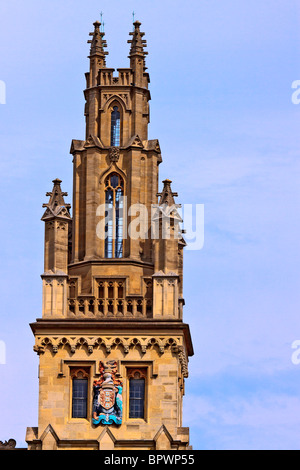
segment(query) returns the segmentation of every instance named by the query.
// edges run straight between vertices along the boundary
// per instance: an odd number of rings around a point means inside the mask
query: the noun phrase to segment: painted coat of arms
[[[115,424],[120,425],[122,422],[122,396],[123,384],[121,380],[116,377],[117,369],[117,361],[109,361],[105,363],[100,362],[100,379],[95,381],[93,385],[94,396],[93,399],[93,415],[92,420],[94,425],[103,424],[108,425]]]

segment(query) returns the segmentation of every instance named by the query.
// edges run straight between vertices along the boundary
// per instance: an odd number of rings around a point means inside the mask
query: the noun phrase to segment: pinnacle
[[[178,197],[178,193],[172,192],[171,185],[172,181],[168,179],[165,179],[163,182],[164,185],[162,193],[159,193],[160,199],[159,205],[163,205],[166,204],[169,206],[175,205],[175,202],[174,197]]]
[[[148,46],[147,45],[147,41],[142,39],[145,34],[145,33],[140,31],[140,28],[141,24],[138,20],[133,23],[134,27],[134,31],[129,33],[130,36],[134,37],[126,42],[131,44],[130,54],[129,57],[130,57],[134,55],[140,55],[144,57],[144,56],[148,54],[148,52],[144,51],[144,47]]]
[[[93,37],[92,39],[87,41],[87,42],[91,44],[90,52],[90,56],[97,55],[101,56],[102,57],[104,61],[104,66],[105,64],[105,55],[108,55],[108,52],[103,51],[107,46],[106,40],[103,39],[105,33],[100,31],[101,22],[97,21],[93,23],[94,27],[94,32],[88,34]]]
[[[42,220],[48,219],[50,217],[57,216],[64,217],[70,219],[70,215],[69,210],[71,205],[65,203],[64,197],[68,195],[68,193],[61,190],[61,180],[57,178],[52,181],[54,186],[51,192],[46,192],[46,196],[50,197],[49,202],[42,205],[46,210],[42,218]]]

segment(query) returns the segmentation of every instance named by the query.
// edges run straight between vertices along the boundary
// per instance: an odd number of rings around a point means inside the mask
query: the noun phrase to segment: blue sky
[[[134,10],[148,41],[147,65],[151,80],[151,120],[148,138],[159,138],[163,156],[159,179],[170,178],[182,204],[205,204],[205,244],[201,251],[186,251],[184,291],[186,302],[183,319],[190,324],[196,355],[190,360],[184,409],[184,425],[190,427],[191,443],[195,449],[300,449],[300,367],[291,362],[292,342],[300,338],[299,295],[300,245],[299,196],[300,156],[299,138],[300,106],[292,103],[292,81],[300,79],[300,3],[293,0],[210,0],[182,2],[175,0],[106,1],[7,0],[0,3],[0,78],[7,86],[6,105],[0,105],[0,173],[0,203],[2,218],[0,287],[1,291],[0,338],[6,344],[6,365],[0,364],[0,440],[14,438],[23,446],[26,427],[37,425],[38,359],[32,350],[33,338],[28,324],[41,315],[41,274],[43,270],[43,241],[42,206],[56,176],[63,180],[63,190],[72,193],[72,164],[69,152],[71,140],[84,138],[83,96],[84,74],[88,69],[88,33],[103,10],[109,54],[106,65],[117,68],[128,66],[128,40]]]

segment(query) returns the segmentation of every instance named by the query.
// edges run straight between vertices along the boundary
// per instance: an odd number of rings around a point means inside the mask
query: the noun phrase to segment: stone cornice
[[[106,265],[106,266],[115,264],[119,266],[122,265],[128,265],[153,268],[154,266],[153,262],[149,262],[138,260],[137,260],[130,258],[115,258],[117,259],[111,258],[113,259],[105,258],[102,259],[98,258],[100,259],[85,260],[72,263],[67,267],[72,268],[80,265],[99,264]]]
[[[60,320],[38,319],[35,323],[31,323],[30,326],[34,335],[66,335],[72,332],[75,335],[80,335],[91,334],[98,337],[97,332],[101,332],[101,336],[109,334],[112,330],[116,335],[116,332],[122,334],[125,330],[127,335],[130,331],[130,336],[144,335],[147,330],[147,336],[156,336],[160,335],[171,336],[183,336],[188,356],[193,356],[194,352],[190,332],[189,325],[177,320],[164,320],[142,319],[138,320],[134,319],[106,319],[96,320],[91,319],[87,320],[83,319],[73,320],[64,319]]]
[[[132,148],[136,149],[140,149],[143,153],[156,153],[159,157],[161,154],[161,150],[158,139],[146,140],[140,140],[139,144],[136,141],[136,136],[132,136],[125,145],[117,147],[120,152],[127,151]],[[73,154],[84,152],[90,148],[96,148],[101,151],[106,153],[110,151],[112,147],[110,146],[104,146],[99,138],[95,136],[90,136],[86,141],[72,139],[70,150],[70,154],[75,155]]]

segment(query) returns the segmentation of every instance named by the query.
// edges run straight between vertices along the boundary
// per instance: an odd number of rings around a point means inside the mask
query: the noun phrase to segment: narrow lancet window
[[[72,373],[72,418],[87,418],[87,412],[88,390],[88,375],[85,371],[81,370],[77,370]]]
[[[145,419],[145,373],[140,371],[136,370],[129,373],[129,418],[138,419]]]
[[[124,195],[124,182],[120,175],[116,173],[111,173],[105,180],[106,221],[105,230],[106,234],[105,241],[105,258],[123,258],[123,215],[124,207],[123,203]]]
[[[111,115],[111,146],[120,146],[120,113],[117,106],[114,106]]]

